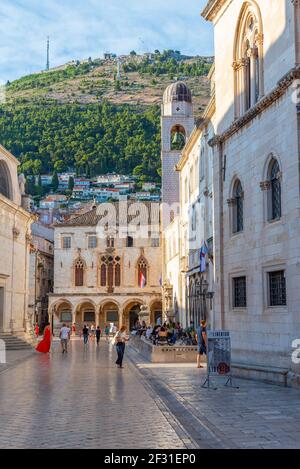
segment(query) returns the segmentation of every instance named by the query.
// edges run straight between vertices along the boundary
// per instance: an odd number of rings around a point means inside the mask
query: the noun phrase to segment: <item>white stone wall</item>
[[[18,334],[29,332],[29,322],[27,314],[28,296],[29,268],[29,242],[30,228],[32,221],[30,214],[24,210],[19,205],[21,199],[17,176],[17,160],[0,146],[0,159],[6,163],[10,173],[12,194],[12,200],[10,200],[0,194],[0,287],[3,293],[3,309],[1,313],[0,332],[12,332]]]
[[[294,66],[295,60],[294,26],[293,11],[293,6],[291,0],[259,0],[257,3],[261,11],[264,39],[264,82],[265,94],[269,93],[286,72]],[[236,30],[241,9],[244,3],[244,0],[235,0],[225,2],[226,4],[214,21],[215,59],[216,97],[217,106],[216,110],[217,124],[217,133],[221,133],[231,124],[234,119],[234,74],[232,65],[234,61],[234,43]]]
[[[292,339],[300,337],[300,296],[299,283],[300,279],[299,174],[299,154],[296,106],[292,99],[293,89],[289,88],[286,93],[225,141],[222,147],[215,145],[213,162],[214,182],[215,284],[215,326],[230,330],[232,334],[233,360],[244,364],[291,369]],[[277,83],[295,64],[295,52],[293,6],[290,0],[257,1],[261,10],[264,32],[264,77],[265,93],[269,93]],[[234,117],[233,105],[234,97],[233,73],[232,69],[234,34],[243,1],[234,0],[228,3],[215,20],[216,74],[216,128],[219,135],[232,124]],[[260,183],[266,180],[266,169],[271,153],[278,159],[282,173],[282,219],[272,223],[267,221],[265,200],[266,194],[260,189]],[[286,272],[287,307],[269,307],[267,299],[268,294],[267,273],[273,267]],[[244,192],[244,231],[233,236],[228,199],[232,198],[232,183],[235,177],[240,179]],[[233,275],[245,275],[247,280],[247,307],[239,310],[232,308],[232,279]],[[224,304],[222,304],[222,279],[224,290]],[[226,162],[225,180],[222,184]],[[222,230],[222,215],[224,226]]]

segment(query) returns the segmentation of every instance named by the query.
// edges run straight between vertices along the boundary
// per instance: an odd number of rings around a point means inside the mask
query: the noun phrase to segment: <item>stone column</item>
[[[100,326],[100,313],[99,309],[96,313],[96,327],[99,326]]]
[[[124,312],[123,310],[119,310],[119,328],[120,328],[122,327],[124,323],[123,320],[123,316]]]
[[[292,0],[292,4],[294,5],[294,15],[295,35],[295,61],[296,65],[300,65],[300,0]]]
[[[72,309],[72,327],[76,322],[76,310]],[[76,333],[74,334],[75,336],[76,334]],[[73,335],[73,333],[71,334]]]
[[[252,48],[251,50],[250,61],[250,71],[251,81],[250,85],[251,93],[251,107],[255,105],[256,103],[256,56],[257,52],[256,48]]]

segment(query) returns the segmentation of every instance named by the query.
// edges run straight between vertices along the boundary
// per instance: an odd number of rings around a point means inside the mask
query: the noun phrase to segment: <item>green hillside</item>
[[[21,160],[21,169],[26,175],[62,171],[74,166],[79,174],[95,174],[115,171],[129,174],[144,175],[144,179],[158,179],[160,171],[160,104],[164,89],[177,78],[184,79],[193,91],[196,115],[200,113],[209,99],[209,84],[206,78],[211,65],[211,59],[183,57],[179,52],[167,51],[161,53],[157,51],[152,55],[138,56],[133,52],[129,55],[121,58],[121,77],[117,78],[117,64],[116,59],[75,62],[56,69],[24,77],[8,84],[6,88],[7,102],[0,107],[0,142]]]

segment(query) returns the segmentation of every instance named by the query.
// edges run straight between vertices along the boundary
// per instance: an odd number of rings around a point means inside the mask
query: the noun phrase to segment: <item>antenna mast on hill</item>
[[[50,38],[48,35],[47,40],[47,58],[46,67],[46,71],[49,71],[50,67]]]

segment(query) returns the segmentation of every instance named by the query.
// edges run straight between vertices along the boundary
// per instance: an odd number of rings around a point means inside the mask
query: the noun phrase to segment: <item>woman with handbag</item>
[[[122,326],[120,330],[116,333],[115,337],[115,341],[118,357],[116,363],[119,367],[119,368],[123,368],[122,364],[123,362],[124,355],[125,349],[125,344],[127,339],[126,332],[126,327]]]

